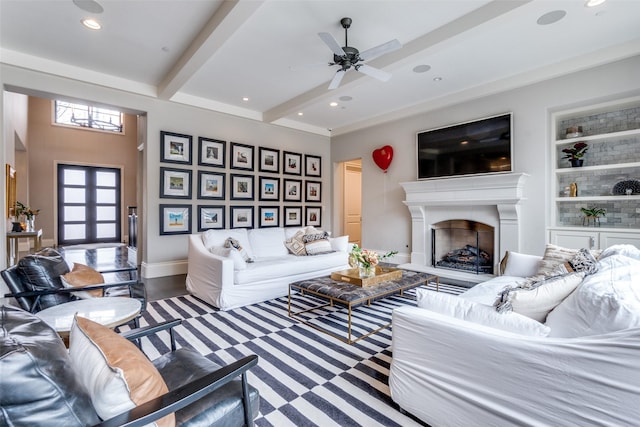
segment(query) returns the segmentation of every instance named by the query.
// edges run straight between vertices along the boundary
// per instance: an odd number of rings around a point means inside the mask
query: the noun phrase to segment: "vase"
[[[360,278],[367,278],[374,277],[375,275],[375,266],[362,266],[362,264],[359,268],[359,274]]]
[[[583,159],[570,159],[571,166],[574,167],[582,167],[583,165]]]
[[[26,231],[29,232],[34,232],[35,230],[35,218],[31,217],[33,218],[27,218],[26,221]]]

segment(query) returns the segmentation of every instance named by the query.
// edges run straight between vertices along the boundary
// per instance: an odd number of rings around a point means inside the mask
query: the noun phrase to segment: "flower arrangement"
[[[367,269],[370,269],[374,267],[383,259],[394,256],[399,252],[395,251],[391,251],[383,255],[379,255],[377,252],[359,247],[359,246],[355,243],[350,253],[349,262],[351,266],[355,268],[357,266]]]
[[[33,217],[39,214],[40,210],[38,209],[33,209],[29,207],[18,201],[17,203],[16,201],[16,216],[18,217],[21,215],[23,215],[29,220],[33,219]]]
[[[561,151],[566,154],[563,158],[569,159],[570,161],[580,159],[584,156],[588,149],[588,145],[584,142],[578,142],[571,148],[566,148]]]

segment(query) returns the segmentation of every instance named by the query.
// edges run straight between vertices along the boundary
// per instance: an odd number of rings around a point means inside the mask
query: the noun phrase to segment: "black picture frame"
[[[259,172],[280,173],[280,150],[261,147],[259,147]]]
[[[159,204],[159,217],[160,235],[168,235],[191,234],[191,216],[192,206],[189,204]]]
[[[321,177],[321,163],[322,159],[320,156],[310,155],[305,155],[305,176],[316,177]]]
[[[302,226],[302,206],[285,206],[284,209],[283,220],[283,224],[285,227]]]
[[[206,171],[198,171],[198,192],[197,199],[224,200],[225,196],[225,181],[226,173],[218,173]]]
[[[305,202],[321,202],[321,188],[322,184],[318,181],[310,181],[306,180],[305,183]]]
[[[254,175],[230,174],[230,186],[231,200],[254,200]]]
[[[187,164],[191,165],[192,161],[192,135],[183,134],[165,131],[160,131],[161,151],[161,155],[160,162],[171,163]]]
[[[279,206],[259,206],[259,228],[278,227],[280,226],[280,210]]]
[[[199,152],[198,165],[205,166],[223,168],[225,167],[226,151],[226,141],[202,137],[198,137]]]
[[[223,205],[197,205],[198,213],[198,231],[200,232],[212,229],[225,229],[225,213],[226,207]]]
[[[230,228],[254,228],[254,206],[230,206]]]
[[[290,175],[296,175],[300,176],[302,173],[302,154],[288,151],[283,151],[283,162],[282,160],[283,168],[283,173]]]
[[[278,201],[280,196],[280,178],[263,177],[259,177],[259,188],[260,186],[259,199],[261,201]]]
[[[191,199],[192,197],[192,171],[187,169],[178,169],[176,168],[160,167],[160,198]]]
[[[230,167],[233,169],[238,169],[250,171],[254,171],[254,146],[232,142],[231,141],[230,156]]]
[[[306,206],[305,209],[305,226],[309,226],[320,227],[321,225],[321,207],[310,207]]]
[[[302,180],[288,179],[283,179],[282,192],[282,200],[292,202],[301,202],[303,189],[302,188]]]

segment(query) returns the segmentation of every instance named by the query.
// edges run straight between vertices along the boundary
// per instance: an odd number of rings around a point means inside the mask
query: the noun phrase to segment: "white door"
[[[343,230],[345,230],[345,234],[349,236],[349,242],[358,244],[361,247],[361,190],[362,186],[361,179],[361,160],[355,160],[343,163],[344,184],[343,193],[344,201]]]

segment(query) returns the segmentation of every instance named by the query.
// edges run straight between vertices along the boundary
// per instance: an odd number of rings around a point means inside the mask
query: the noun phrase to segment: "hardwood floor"
[[[185,295],[188,293],[185,285],[186,275],[181,275],[171,276],[148,279],[142,279],[147,291],[147,297],[149,301],[153,301],[176,296]]]

